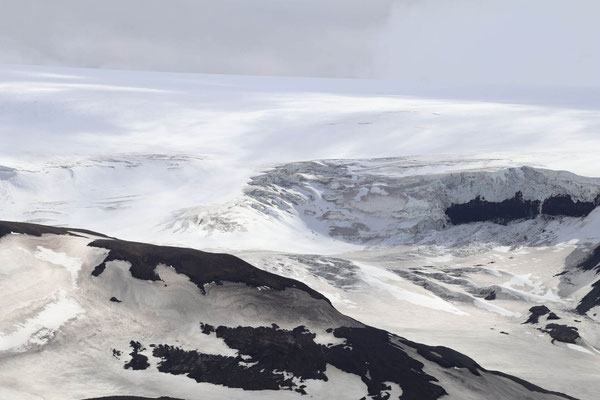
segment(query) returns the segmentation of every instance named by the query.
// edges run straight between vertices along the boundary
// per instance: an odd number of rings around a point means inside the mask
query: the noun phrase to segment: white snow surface
[[[0,332],[0,354],[4,354],[8,352],[22,352],[32,345],[43,345],[49,342],[59,328],[70,320],[75,318],[85,312],[78,303],[72,299],[66,298],[62,291],[56,300],[46,305],[42,311],[33,317],[18,324],[16,330],[10,333]]]
[[[77,286],[77,279],[79,271],[81,268],[81,260],[77,258],[70,257],[66,254],[61,252],[56,252],[50,249],[45,248],[39,245],[34,255],[37,259],[49,262],[53,264],[60,265],[64,267],[68,270],[71,275],[72,280],[75,287]]]

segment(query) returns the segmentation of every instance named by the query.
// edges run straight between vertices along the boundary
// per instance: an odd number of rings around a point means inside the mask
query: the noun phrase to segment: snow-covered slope
[[[88,232],[63,230],[36,225],[0,222],[2,268],[3,314],[0,327],[0,373],[3,378],[0,393],[2,397],[59,399],[121,394],[150,396],[167,395],[188,399],[227,398],[301,398],[304,394],[314,398],[387,398],[391,396],[409,400],[447,398],[466,399],[558,399],[571,397],[558,393],[553,393],[506,374],[486,370],[469,358],[448,348],[426,346],[363,324],[341,314],[319,293],[299,282],[262,271],[233,256],[123,241]]]
[[[0,199],[3,217],[18,216],[19,220],[57,225],[75,225],[79,222],[88,222],[92,228],[126,236],[150,230],[172,210],[206,202],[225,201],[243,185],[245,179],[230,173],[225,177],[221,175],[219,163],[191,155],[145,154],[123,154],[115,156],[75,157],[64,158],[38,164],[2,169],[0,173]]]

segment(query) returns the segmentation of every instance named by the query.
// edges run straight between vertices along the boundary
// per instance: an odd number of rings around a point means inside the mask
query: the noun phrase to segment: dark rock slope
[[[522,219],[530,219],[536,217],[539,213],[539,208],[540,204],[539,200],[524,200],[521,192],[517,192],[513,198],[504,200],[499,202],[493,202],[487,201],[479,196],[469,202],[462,204],[454,204],[446,209],[446,214],[452,224],[457,224],[488,221],[505,224],[513,220]]]
[[[369,326],[359,328],[341,327],[330,330],[334,336],[344,340],[343,344],[325,346],[314,342],[315,335],[302,325],[290,331],[276,327],[240,327],[232,328],[220,326],[209,330],[205,334],[215,333],[217,337],[222,338],[229,347],[237,350],[239,355],[235,357],[216,356],[163,344],[151,344],[154,356],[160,358],[159,371],[174,374],[184,374],[199,382],[209,382],[248,390],[285,389],[305,394],[303,381],[307,379],[327,380],[325,373],[327,363],[345,372],[359,376],[366,385],[371,399],[386,399],[390,381],[399,384],[403,391],[402,400],[414,400],[437,399],[448,393],[435,377],[424,372],[425,364],[410,355],[413,351],[425,360],[447,369],[462,369],[474,379],[482,378],[486,373],[506,378],[521,386],[527,391],[555,395],[566,398],[570,397],[554,392],[550,392],[520,379],[495,371],[486,370],[470,358],[447,347],[422,345]],[[293,379],[284,375],[282,371],[291,372]],[[247,367],[239,363],[244,362],[252,366]]]
[[[551,323],[553,324],[548,324],[544,329],[540,328],[540,330],[549,334],[552,338],[552,342],[557,341],[568,343],[575,343],[580,336],[576,327]]]
[[[576,308],[576,310],[579,314],[584,315],[593,308],[600,305],[600,280],[598,280],[592,284],[592,288],[581,300],[579,304]],[[579,269],[585,271],[596,271],[596,274],[600,273],[600,246],[597,246],[588,257],[587,257],[576,267]]]
[[[98,236],[98,237],[109,238],[108,236],[87,230],[61,227],[49,226],[36,224],[7,221],[0,221],[0,238],[10,233],[24,234],[32,236],[41,236],[45,234],[80,236],[80,234]]]
[[[543,305],[539,306],[534,306],[529,309],[530,314],[529,318],[522,324],[536,324],[539,322],[539,318],[545,315],[548,315],[547,320],[556,320],[561,319],[554,313],[550,311],[552,310]]]
[[[597,246],[591,253],[591,254],[582,261],[577,267],[582,270],[586,271],[593,270],[600,272],[600,246]]]
[[[592,290],[587,294],[583,297],[579,304],[576,308],[576,310],[579,314],[584,315],[591,309],[597,306],[600,306],[600,280],[599,280],[592,284]]]
[[[584,217],[591,213],[599,204],[599,198],[589,202],[575,201],[568,195],[558,195],[549,197],[543,200],[525,200],[521,192],[516,192],[513,198],[497,202],[488,201],[478,196],[466,203],[458,204],[453,204],[444,211],[451,223],[455,225],[474,222],[483,222],[488,221],[503,224],[516,220],[533,219],[540,215],[545,215],[551,217],[563,216],[570,217]]]

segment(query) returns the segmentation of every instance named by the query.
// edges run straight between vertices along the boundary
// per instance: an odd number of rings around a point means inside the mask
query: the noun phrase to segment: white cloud
[[[505,0],[501,1],[453,0],[162,0],[0,0],[0,63],[46,64],[67,66],[243,74],[383,78],[437,85],[493,84],[579,86],[600,86],[600,26],[596,21],[600,6],[598,0]]]

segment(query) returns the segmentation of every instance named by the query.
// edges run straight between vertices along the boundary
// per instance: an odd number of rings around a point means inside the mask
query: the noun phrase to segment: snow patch
[[[473,302],[475,306],[500,315],[510,317],[520,317],[522,314],[509,311],[503,308],[490,303],[480,299],[475,298]]]
[[[567,343],[567,347],[574,350],[584,353],[591,354],[589,355],[594,355],[592,352],[585,348],[581,346],[575,344]]]
[[[398,299],[417,305],[462,316],[470,315],[460,310],[451,304],[436,296],[417,293],[397,286],[400,283],[408,282],[395,274],[386,270],[365,264],[354,262],[360,269],[364,281],[371,286],[379,288],[389,293]]]
[[[37,246],[36,252],[34,253],[34,257],[40,260],[64,267],[71,274],[71,278],[74,286],[77,287],[77,282],[78,274],[82,266],[82,261],[78,258],[68,256],[66,253],[60,252],[56,252],[50,249],[41,246]]]
[[[65,293],[61,290],[57,300],[46,305],[40,313],[33,317],[28,319],[21,323],[17,324],[15,332],[7,333],[0,332],[0,352],[21,352],[26,351],[31,345],[43,345],[49,342],[55,335],[56,331],[69,321],[78,317],[86,311],[74,300],[66,297]]]

